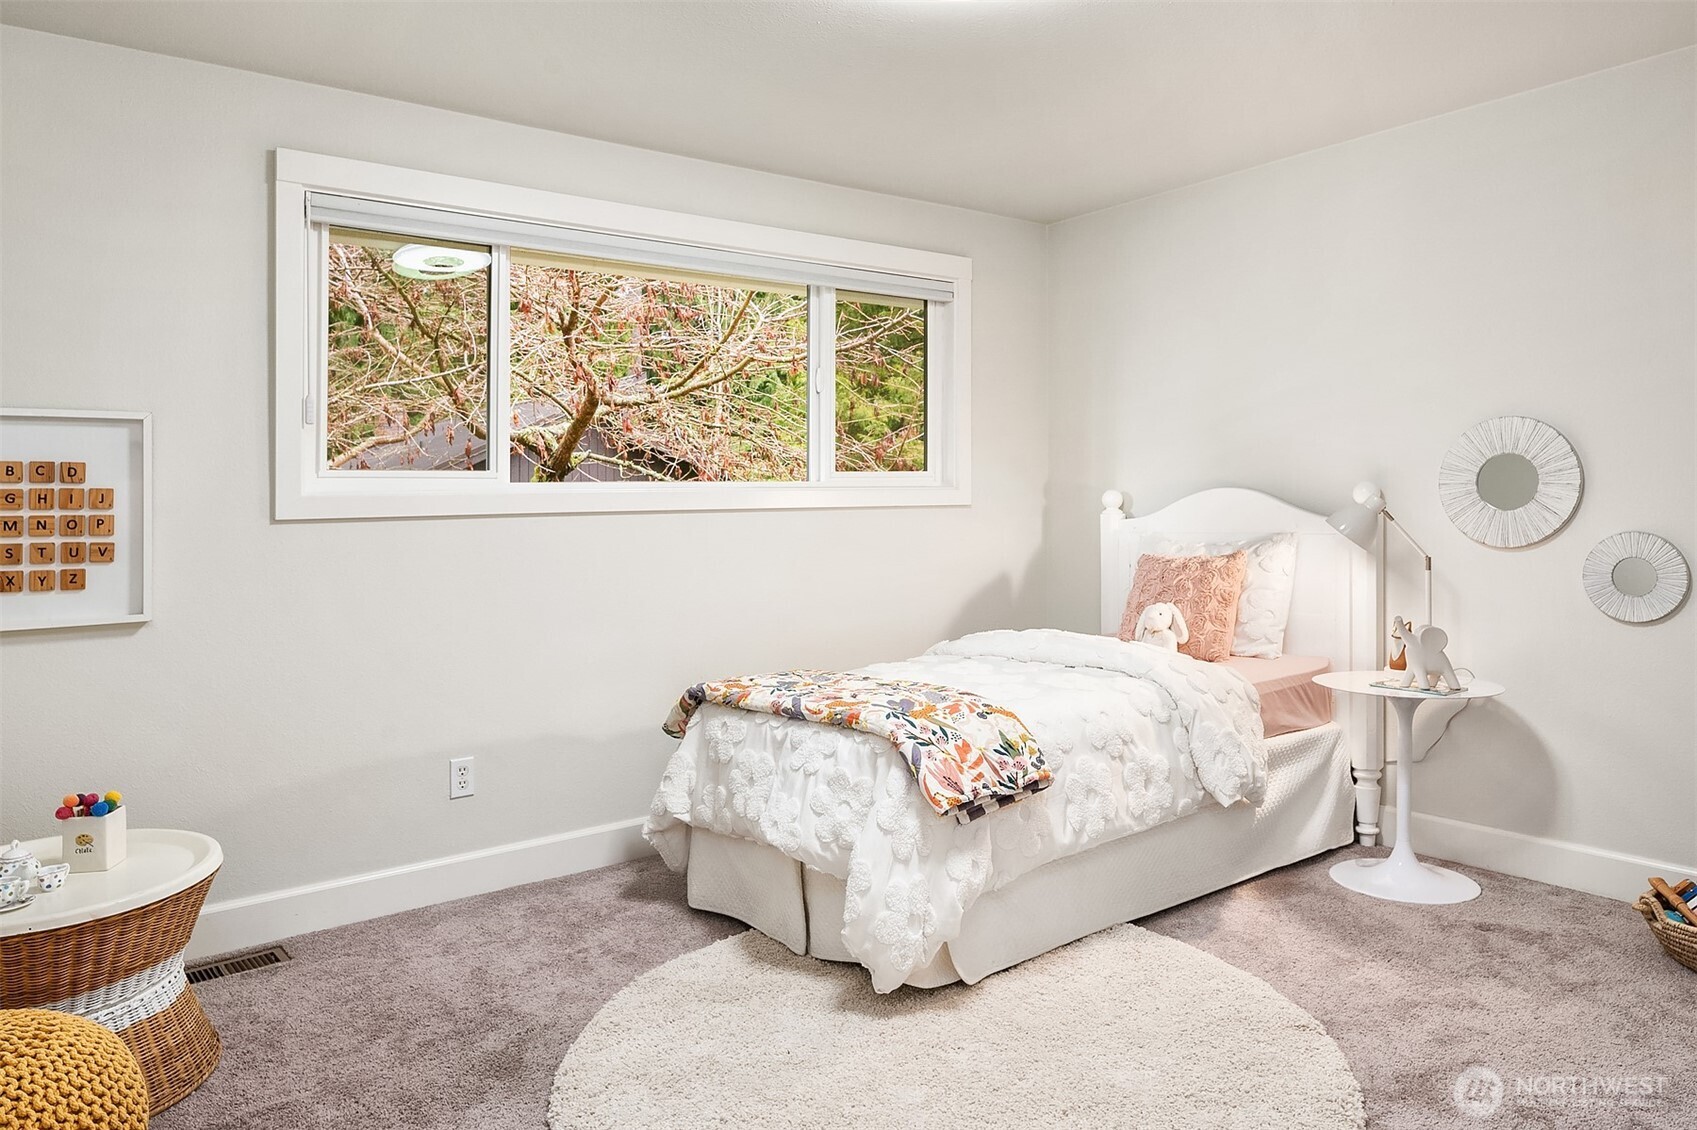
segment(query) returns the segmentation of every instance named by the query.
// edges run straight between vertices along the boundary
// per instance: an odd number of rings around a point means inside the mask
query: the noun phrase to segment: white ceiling
[[[1689,2],[1215,2],[1025,3],[792,0],[764,3],[473,3],[67,2],[4,0],[2,22],[696,157],[1043,221],[1056,220],[1697,42],[1697,4]]]

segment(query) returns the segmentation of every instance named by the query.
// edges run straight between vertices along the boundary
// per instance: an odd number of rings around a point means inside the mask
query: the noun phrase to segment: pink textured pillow
[[[1188,626],[1189,638],[1178,650],[1199,660],[1221,662],[1230,656],[1238,606],[1247,570],[1247,552],[1240,550],[1226,555],[1172,556],[1148,554],[1140,555],[1119,631],[1121,640],[1133,641],[1139,616],[1149,604],[1167,602],[1177,605]]]

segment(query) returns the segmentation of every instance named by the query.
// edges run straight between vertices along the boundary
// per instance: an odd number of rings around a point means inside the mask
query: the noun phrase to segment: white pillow
[[[1182,542],[1165,534],[1153,533],[1139,540],[1139,551],[1174,556],[1229,554],[1241,549],[1247,552],[1247,566],[1231,651],[1236,656],[1272,659],[1281,657],[1292,598],[1297,545],[1294,533],[1278,533],[1256,538],[1214,542]]]

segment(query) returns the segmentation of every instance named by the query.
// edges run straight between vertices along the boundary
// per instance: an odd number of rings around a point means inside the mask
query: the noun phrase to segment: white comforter
[[[877,992],[892,991],[958,933],[963,913],[979,896],[1051,861],[1185,815],[1206,804],[1260,803],[1267,765],[1258,697],[1250,683],[1231,669],[1142,644],[1054,630],[984,632],[937,645],[921,657],[863,668],[867,673],[964,688],[1018,714],[1036,739],[1055,775],[1051,788],[966,825],[938,815],[924,802],[908,768],[887,742],[854,731],[718,706],[703,706],[664,772],[644,833],[671,868],[682,871],[688,863],[688,825],[756,841],[846,881],[843,942],[870,971]]]

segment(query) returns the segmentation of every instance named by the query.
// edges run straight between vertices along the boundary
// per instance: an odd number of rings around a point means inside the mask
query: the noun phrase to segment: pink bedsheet
[[[1312,682],[1314,676],[1332,670],[1330,661],[1322,657],[1285,655],[1277,659],[1264,659],[1233,656],[1223,662],[1250,680],[1260,694],[1264,734],[1268,738],[1325,724],[1333,719],[1333,692]]]

